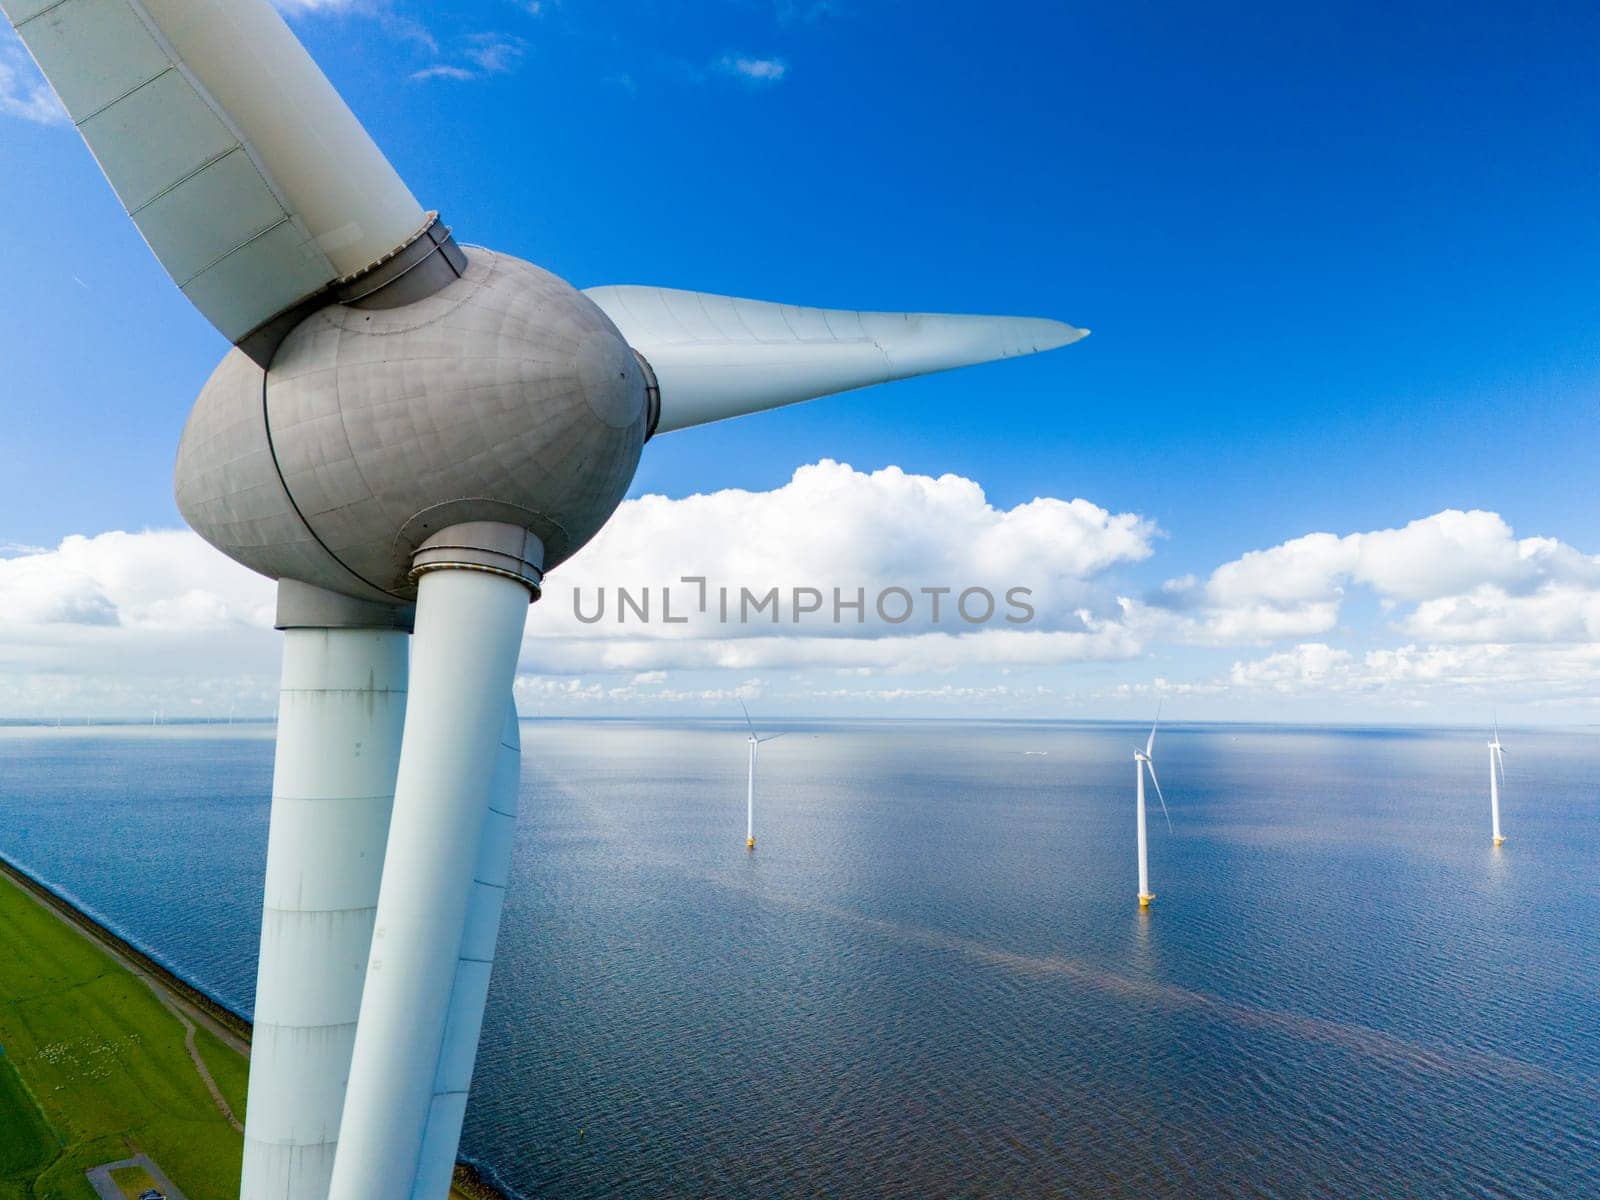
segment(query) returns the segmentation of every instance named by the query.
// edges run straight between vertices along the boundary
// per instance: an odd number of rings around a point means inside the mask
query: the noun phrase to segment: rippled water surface
[[[1506,847],[1490,847],[1484,736],[1473,732],[1174,726],[1157,748],[1173,829],[1153,810],[1150,857],[1155,906],[1141,914],[1134,899],[1132,727],[918,723],[796,726],[763,750],[756,853],[744,850],[744,740],[732,724],[526,723],[522,825],[464,1150],[527,1197],[1498,1197],[1600,1197],[1600,739],[1593,730],[1507,734]],[[247,1010],[253,975],[271,767],[270,730],[165,728],[138,730],[0,730],[0,851],[43,876],[201,986]]]

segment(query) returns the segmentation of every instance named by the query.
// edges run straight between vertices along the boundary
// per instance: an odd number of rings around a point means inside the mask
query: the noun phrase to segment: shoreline
[[[0,853],[0,874],[142,981],[161,999],[195,1019],[226,1045],[248,1059],[253,1027],[248,1020],[179,976],[11,860]],[[458,1160],[452,1183],[452,1195],[468,1200],[516,1200],[488,1182],[480,1168],[469,1162]]]

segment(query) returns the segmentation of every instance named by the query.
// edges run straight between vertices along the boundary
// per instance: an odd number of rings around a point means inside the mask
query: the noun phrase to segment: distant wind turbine
[[[1497,718],[1494,724],[1494,738],[1488,745],[1490,756],[1490,767],[1489,771],[1493,844],[1497,847],[1503,844],[1505,840],[1501,832],[1499,798],[1500,788],[1504,782],[1503,747],[1500,743]]]
[[[1147,907],[1156,896],[1150,891],[1148,878],[1145,788],[1144,777],[1147,769],[1154,785],[1170,830],[1170,820],[1159,785],[1153,759],[1153,750],[1160,714],[1159,709],[1144,750],[1135,749],[1136,776],[1137,844],[1138,849],[1139,901],[1141,909]]]
[[[749,754],[747,784],[747,849],[754,851],[755,844],[753,816],[754,812],[754,791],[757,754],[759,745],[783,736],[782,732],[763,737],[758,734],[749,715],[747,708],[741,699],[741,707],[749,730],[748,741]]]

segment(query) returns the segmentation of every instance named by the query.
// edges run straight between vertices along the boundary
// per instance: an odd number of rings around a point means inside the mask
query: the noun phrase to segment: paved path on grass
[[[125,1200],[124,1193],[111,1178],[111,1171],[127,1167],[141,1167],[148,1173],[158,1187],[171,1200],[186,1200],[184,1194],[178,1190],[147,1155],[140,1154],[131,1158],[95,1167],[85,1173],[101,1200]]]
[[[175,1002],[167,989],[156,987],[147,975],[145,980],[164,1007],[181,1023],[185,1031],[185,1045],[189,1056],[198,1074],[207,1088],[216,1106],[234,1130],[242,1135],[245,1129],[233,1112],[198,1049],[196,1041],[196,1025]]]

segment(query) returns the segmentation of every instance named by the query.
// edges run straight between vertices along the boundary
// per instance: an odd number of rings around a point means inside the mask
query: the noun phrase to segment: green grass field
[[[56,1157],[60,1147],[15,1070],[4,1055],[0,1053],[0,1199],[9,1200],[31,1196],[31,1180]]]
[[[8,880],[0,876],[0,1125],[0,1200],[95,1200],[84,1170],[141,1151],[148,1153],[192,1200],[227,1200],[236,1197],[243,1142],[216,1107],[184,1048],[184,1029],[143,983]],[[247,1066],[244,1058],[201,1029],[196,1044],[228,1102],[242,1114]]]

